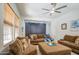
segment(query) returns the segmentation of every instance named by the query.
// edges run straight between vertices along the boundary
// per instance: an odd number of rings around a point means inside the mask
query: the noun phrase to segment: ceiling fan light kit
[[[52,10],[54,11],[50,11],[50,13],[54,13],[56,11]]]

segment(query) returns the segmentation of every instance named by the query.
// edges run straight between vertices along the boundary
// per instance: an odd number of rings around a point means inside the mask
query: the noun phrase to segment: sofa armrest
[[[72,47],[75,49],[79,50],[79,45],[77,45],[74,43]]]
[[[61,39],[59,40],[63,40],[65,39]]]
[[[64,41],[64,39],[60,39],[60,40],[57,41],[59,42]]]

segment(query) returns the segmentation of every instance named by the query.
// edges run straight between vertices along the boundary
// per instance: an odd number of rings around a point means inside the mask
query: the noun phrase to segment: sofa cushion
[[[12,42],[14,43],[10,45],[10,51],[14,53],[15,54],[22,54],[23,50],[22,44],[20,40],[18,39],[17,38],[15,42]]]
[[[30,36],[31,40],[33,40],[37,38],[37,35],[35,34],[31,34]]]
[[[67,41],[59,41],[59,43],[60,43],[71,48],[78,49],[79,49],[79,45],[77,45],[74,43]]]
[[[74,42],[75,44],[75,39],[78,37],[76,36],[65,35],[64,38],[64,40],[71,42]]]
[[[79,36],[77,39],[76,37],[75,44],[78,45],[79,45]]]
[[[17,44],[21,44],[22,48],[21,46],[23,52],[24,51],[25,51],[28,46],[29,46],[28,43],[28,38],[26,37],[17,37],[18,41],[21,41]]]
[[[34,37],[33,35],[33,40],[37,40],[37,35],[35,35]]]
[[[37,35],[38,39],[40,38],[44,38],[44,34],[39,34]]]
[[[40,39],[45,37],[45,35],[43,34],[31,34],[30,36],[31,40],[35,40]]]
[[[28,55],[26,54],[31,54],[36,51],[36,46],[32,45],[30,45],[24,52],[24,56],[25,54]]]
[[[23,47],[23,51],[26,51],[24,50],[28,47],[28,43],[26,39],[21,39],[22,47]]]

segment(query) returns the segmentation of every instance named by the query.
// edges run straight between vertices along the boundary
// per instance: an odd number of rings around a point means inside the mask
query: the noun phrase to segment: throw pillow
[[[32,39],[37,40],[37,35],[32,37],[34,38]]]
[[[75,40],[75,44],[79,45],[79,37]]]
[[[34,40],[35,36],[38,36],[36,34],[32,34],[31,36],[30,34],[31,40]]]
[[[33,40],[33,35],[30,35],[31,40]]]
[[[23,46],[23,50],[26,50],[27,46],[28,48],[28,43],[26,39],[22,39],[21,41]]]
[[[37,36],[39,40],[41,38],[41,34],[39,34]]]
[[[17,42],[13,44],[15,44],[14,51],[16,54],[21,54],[23,51],[23,49],[22,45],[21,40],[18,39],[14,42]]]

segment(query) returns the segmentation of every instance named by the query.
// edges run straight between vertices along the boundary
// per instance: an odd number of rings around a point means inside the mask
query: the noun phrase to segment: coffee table
[[[71,49],[71,48],[64,46],[60,44],[56,43],[56,46],[49,46],[44,42],[42,42],[37,45],[39,45],[39,49],[41,53],[41,54],[46,55],[70,55],[72,50]]]

